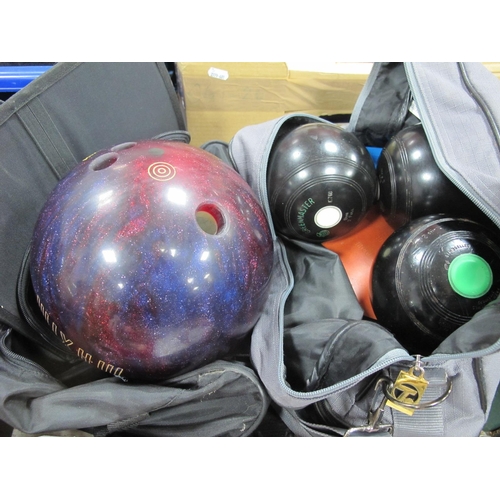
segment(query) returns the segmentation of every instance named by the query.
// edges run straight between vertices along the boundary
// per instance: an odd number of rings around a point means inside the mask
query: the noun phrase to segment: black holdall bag
[[[0,169],[2,176],[0,205],[0,419],[20,433],[35,435],[77,430],[92,436],[122,435],[143,436],[246,436],[252,434],[266,415],[270,400],[243,352],[241,359],[220,360],[198,369],[160,383],[129,383],[95,368],[67,351],[48,326],[36,303],[28,272],[28,248],[39,212],[55,185],[74,167],[84,159],[97,151],[127,142],[153,138],[189,142],[181,88],[175,87],[165,63],[78,63],[57,63],[25,87],[0,104]]]
[[[251,357],[256,370],[282,419],[296,436],[479,436],[488,418],[500,377],[500,298],[494,299],[445,339],[430,353],[409,352],[396,338],[395,333],[374,321],[366,319],[338,255],[321,245],[282,236],[275,231],[275,266],[268,308],[252,333]],[[500,226],[500,81],[480,63],[375,63],[346,128],[357,136],[365,146],[382,148],[394,134],[406,127],[421,124],[431,145],[434,158],[439,167],[481,210],[497,230]],[[228,144],[227,153],[240,173],[255,190],[271,221],[267,187],[267,169],[273,147],[286,132],[306,123],[331,123],[320,117],[296,113],[241,129]]]

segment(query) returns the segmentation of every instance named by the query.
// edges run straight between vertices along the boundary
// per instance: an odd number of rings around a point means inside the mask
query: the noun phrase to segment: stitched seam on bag
[[[2,105],[0,109],[0,126],[7,122],[10,118],[21,110],[29,102],[52,87],[56,83],[63,79],[70,73],[84,63],[65,63],[58,63],[25,87],[17,92],[6,101]]]
[[[126,418],[116,422],[111,423],[106,426],[109,433],[113,433],[119,431],[123,431],[137,426],[141,422],[146,419],[150,416],[150,412],[146,412],[140,414],[133,417]]]
[[[67,144],[62,137],[48,112],[39,99],[34,99],[31,103],[18,112],[18,116],[26,130],[48,163],[51,169],[59,180],[67,173],[66,165],[71,164],[76,164],[77,161]]]
[[[483,365],[483,360],[480,358],[473,358],[472,363],[472,367],[474,375],[478,388],[478,393],[480,404],[481,409],[486,415],[487,409],[487,403],[485,391],[484,387],[485,383]]]

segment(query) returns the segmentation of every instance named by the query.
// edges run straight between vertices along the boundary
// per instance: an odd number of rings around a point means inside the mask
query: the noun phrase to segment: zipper
[[[500,214],[496,211],[492,210],[479,198],[469,191],[468,187],[461,184],[459,180],[456,176],[450,175],[444,161],[440,156],[441,152],[440,146],[436,137],[433,133],[424,126],[427,138],[435,155],[436,162],[442,171],[459,190],[466,196],[498,227],[500,227]],[[486,104],[478,92],[476,91],[468,77],[464,63],[458,63],[460,74],[463,82],[467,89],[471,97],[482,111],[500,149],[500,133]],[[423,94],[420,83],[416,76],[414,66],[410,63],[405,63],[406,72],[407,76],[413,96],[417,98],[417,101],[422,98]],[[432,117],[428,114],[427,107],[418,107],[418,111],[421,116],[422,126],[426,123],[432,123]]]
[[[0,349],[7,359],[11,363],[31,372],[41,374],[47,377],[53,378],[49,372],[39,365],[31,360],[25,357],[11,351],[7,345],[6,340],[8,336],[12,334],[12,329],[3,330],[3,328],[0,332]]]

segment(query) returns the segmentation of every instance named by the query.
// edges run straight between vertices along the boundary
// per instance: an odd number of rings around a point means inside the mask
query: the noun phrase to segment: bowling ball
[[[344,235],[350,231],[361,221],[376,199],[378,192],[378,182],[372,158],[360,141],[351,133],[336,125],[327,123],[309,123],[298,126],[279,139],[271,152],[268,167],[268,196],[275,229],[286,237],[317,243],[321,243]]]
[[[387,143],[378,160],[377,171],[380,188],[379,202],[382,212],[391,226],[396,229],[414,219],[425,216],[440,213],[455,217],[463,217],[475,220],[482,223],[489,223],[484,215],[476,205],[449,180],[436,163],[422,125],[419,124],[405,128],[398,133]]]
[[[234,170],[210,153],[181,142],[146,140],[117,146],[96,153],[79,164],[57,185],[39,214],[31,244],[30,271],[33,288],[42,312],[55,335],[75,354],[97,368],[124,379],[162,379],[197,368],[224,356],[230,356],[244,343],[261,314],[267,298],[273,260],[273,244],[268,222],[250,186]]]
[[[447,337],[500,294],[500,239],[498,234],[474,221],[436,215],[417,219],[398,229],[383,244],[377,256],[373,269],[372,286],[373,308],[379,323],[391,331],[404,347],[413,352],[428,355]]]

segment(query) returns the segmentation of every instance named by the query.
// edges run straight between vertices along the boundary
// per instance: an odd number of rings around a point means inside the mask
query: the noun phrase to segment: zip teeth
[[[467,187],[461,185],[454,176],[450,176],[447,169],[442,167],[443,162],[446,164],[442,157],[436,157],[436,162],[442,171],[459,190],[469,199],[498,227],[500,227],[500,216],[486,206],[482,200],[477,198],[474,194],[469,192]],[[500,147],[500,133],[486,105],[479,94],[475,90],[467,75],[464,63],[458,63],[463,83],[467,88],[469,94],[483,112],[491,131]],[[424,125],[424,122],[432,123],[425,107],[419,108],[419,112],[425,116],[420,117],[433,152],[440,152],[439,144],[436,143],[435,138]],[[413,97],[419,94],[419,83],[415,77],[415,71],[411,63],[405,63],[407,77]]]
[[[2,351],[7,358],[14,362],[21,362],[26,369],[26,365],[31,368],[31,371],[43,374],[52,377],[50,373],[42,367],[36,363],[31,360],[12,351],[7,347],[6,340],[8,336],[12,333],[12,329],[8,329],[6,330],[0,331],[0,346]]]

